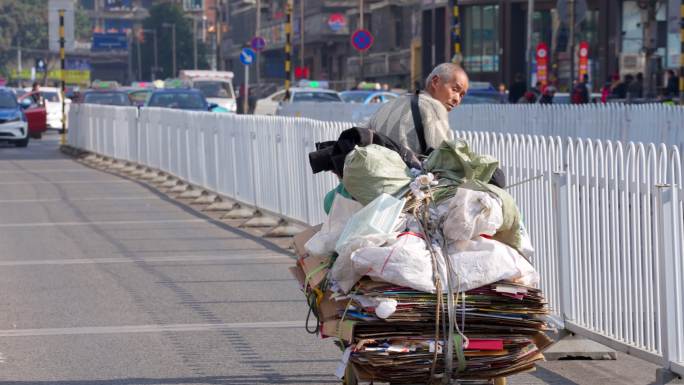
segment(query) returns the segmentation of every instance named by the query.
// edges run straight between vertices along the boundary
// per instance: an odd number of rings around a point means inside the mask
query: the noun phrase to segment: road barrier
[[[551,136],[607,140],[627,142],[660,143],[679,146],[681,152],[684,148],[684,108],[659,104],[628,105],[622,104],[591,104],[579,105],[559,104],[555,105],[525,104],[480,104],[476,105],[462,105],[452,110],[449,114],[450,126],[456,130],[461,129],[470,131]],[[342,116],[353,122],[362,122],[380,108],[381,104],[323,103],[304,102],[284,104],[277,113],[280,115],[304,117],[327,121],[339,120]]]
[[[467,140],[476,152],[490,154],[499,159],[508,181],[508,190],[517,200],[536,250],[534,263],[542,277],[541,285],[557,318],[569,330],[620,350],[625,351],[684,375],[684,209],[682,199],[682,164],[679,146],[531,135],[458,131],[457,136]],[[73,105],[70,112],[69,144],[88,151],[158,169],[235,200],[298,222],[314,225],[323,221],[322,197],[338,183],[331,173],[311,175],[307,155],[318,141],[332,140],[353,123],[318,121],[306,118],[246,116],[160,109]],[[659,129],[649,122],[643,131]]]

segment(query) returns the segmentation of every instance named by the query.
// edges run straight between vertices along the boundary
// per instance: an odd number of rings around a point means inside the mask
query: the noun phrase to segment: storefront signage
[[[547,85],[548,81],[548,48],[547,44],[542,42],[537,45],[536,52],[537,74],[537,81],[541,82],[543,87]]]
[[[584,75],[588,74],[589,50],[589,43],[585,41],[581,41],[579,45],[579,80],[582,81]]]
[[[334,13],[329,16],[327,23],[330,29],[334,32],[338,32],[344,28],[346,27],[346,19],[344,14],[340,13]]]

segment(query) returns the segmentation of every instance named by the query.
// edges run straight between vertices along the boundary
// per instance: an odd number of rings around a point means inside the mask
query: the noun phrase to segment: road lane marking
[[[48,227],[71,226],[119,225],[153,224],[195,223],[211,223],[207,220],[203,219],[179,219],[177,220],[152,220],[130,221],[101,221],[79,222],[46,222],[24,223],[20,223],[0,224],[0,228],[17,228]]]
[[[117,201],[140,200],[160,200],[160,197],[150,196],[132,196],[130,197],[109,197],[87,198],[65,199],[0,199],[0,204],[5,203],[43,203],[66,202],[94,201]]]
[[[0,185],[24,185],[47,184],[114,184],[129,183],[134,184],[130,181],[126,180],[120,180],[112,180],[90,181],[20,181],[4,182],[0,182]]]
[[[67,265],[90,264],[105,264],[128,263],[138,263],[142,262],[147,263],[170,262],[189,262],[224,261],[247,260],[264,260],[279,259],[292,260],[292,258],[286,255],[276,254],[255,254],[246,253],[242,255],[220,256],[206,256],[188,255],[138,258],[136,259],[124,257],[83,258],[81,259],[58,259],[36,260],[0,261],[0,267],[13,267],[43,265]]]
[[[30,329],[18,329],[0,330],[0,337],[24,337],[47,336],[82,335],[113,334],[142,333],[183,332],[214,331],[238,329],[271,329],[294,328],[304,327],[306,321],[279,321],[277,322],[258,322],[236,323],[209,323],[187,324],[163,324],[115,326],[97,327],[50,328]]]

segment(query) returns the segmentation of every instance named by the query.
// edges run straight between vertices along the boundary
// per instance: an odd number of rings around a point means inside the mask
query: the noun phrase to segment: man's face
[[[438,77],[434,77],[431,82],[432,90],[431,95],[446,107],[447,111],[451,111],[456,106],[460,104],[468,89],[469,84],[467,76],[463,72],[457,71],[450,81],[445,81]]]

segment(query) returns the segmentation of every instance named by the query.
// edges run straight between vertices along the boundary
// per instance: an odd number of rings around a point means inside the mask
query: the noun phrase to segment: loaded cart
[[[472,153],[465,142],[456,140],[444,143],[423,160],[417,160],[404,152],[378,144],[348,146],[346,152],[334,141],[309,156],[314,172],[326,170],[335,172],[340,178],[340,185],[328,194],[324,202],[328,216],[326,222],[295,236],[296,265],[290,269],[300,283],[308,304],[307,331],[333,341],[340,347],[341,357],[336,374],[344,383],[437,384],[502,384],[507,376],[533,370],[536,362],[544,359],[542,352],[553,342],[546,334],[550,329],[545,319],[549,311],[542,293],[538,288],[539,277],[531,262],[533,250],[514,199],[506,192],[502,178],[492,178],[498,172],[498,161],[490,157]]]

